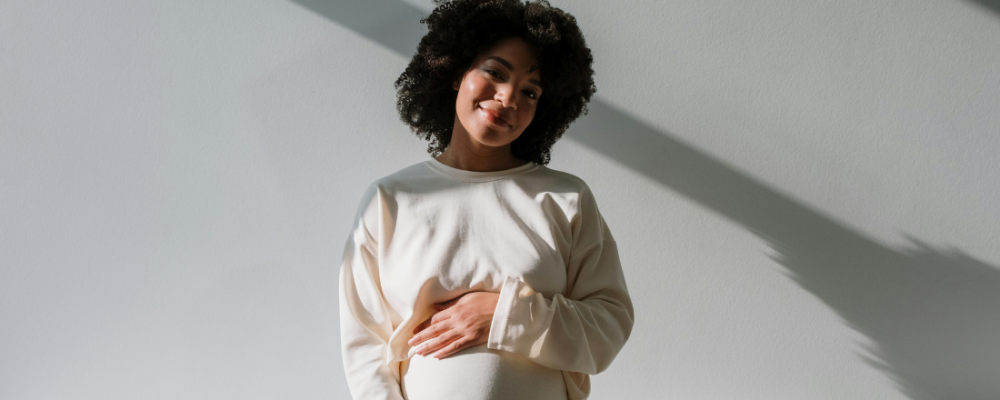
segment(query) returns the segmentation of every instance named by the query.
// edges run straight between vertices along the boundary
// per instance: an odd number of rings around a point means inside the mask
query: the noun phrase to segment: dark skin
[[[510,150],[510,144],[520,136],[533,119],[538,100],[542,93],[540,71],[530,46],[521,38],[506,38],[476,58],[462,76],[455,80],[453,88],[459,92],[456,101],[456,117],[451,140],[447,147],[436,159],[446,165],[463,170],[483,172],[505,170],[524,165],[527,161],[516,158]],[[416,327],[408,344],[418,348],[416,355],[430,354],[440,359],[465,349],[486,343],[500,293],[484,291],[473,291],[434,305],[435,314]]]

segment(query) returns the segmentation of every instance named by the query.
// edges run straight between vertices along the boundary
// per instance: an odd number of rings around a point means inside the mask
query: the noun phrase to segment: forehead
[[[512,67],[515,71],[524,72],[539,73],[539,65],[533,48],[526,42],[523,39],[514,37],[501,40],[479,55],[479,62],[485,62],[489,60],[495,61],[504,64],[504,62],[496,59],[499,58],[506,61],[510,64],[508,68]]]

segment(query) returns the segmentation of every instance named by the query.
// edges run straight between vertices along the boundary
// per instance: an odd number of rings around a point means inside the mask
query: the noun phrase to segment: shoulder
[[[365,215],[369,221],[373,220],[377,211],[393,211],[399,201],[404,201],[409,198],[421,198],[427,194],[450,184],[451,182],[428,166],[426,160],[408,165],[390,173],[382,176],[369,183],[362,194],[358,210],[358,215]]]
[[[608,239],[613,240],[610,230],[601,212],[596,198],[591,188],[585,180],[574,174],[545,167],[541,167],[539,173],[539,180],[543,182],[550,187],[552,192],[560,192],[566,199],[570,199],[570,216],[569,221],[573,233],[575,248],[581,248],[580,244],[593,244]]]
[[[355,223],[364,226],[373,232],[377,230],[379,217],[382,211],[393,207],[397,193],[406,192],[408,187],[418,186],[423,182],[434,177],[429,175],[429,170],[424,163],[420,162],[402,168],[378,178],[369,183],[362,193],[355,215]]]
[[[602,220],[597,204],[597,200],[589,184],[582,178],[574,174],[567,172],[553,169],[543,166],[539,171],[545,181],[551,192],[560,194],[563,198],[567,199],[574,220],[579,219],[591,221],[597,221]]]
[[[404,167],[376,179],[369,184],[365,190],[362,199],[363,204],[376,201],[391,202],[395,199],[413,195],[417,196],[439,186],[446,180],[427,166],[427,162],[418,162]]]
[[[585,180],[574,174],[564,171],[554,169],[547,166],[540,166],[530,174],[528,174],[529,178],[549,189],[549,191],[575,195],[580,196],[587,196],[591,195],[591,190]]]
[[[536,185],[537,192],[547,193],[564,211],[575,243],[594,243],[612,237],[599,208],[594,194],[587,182],[575,174],[550,168],[546,166],[542,166],[530,175],[530,185]]]
[[[427,166],[426,162],[418,162],[399,169],[389,174],[382,176],[371,183],[370,188],[377,188],[386,191],[391,191],[403,186],[407,186],[424,181],[436,178],[435,173]]]

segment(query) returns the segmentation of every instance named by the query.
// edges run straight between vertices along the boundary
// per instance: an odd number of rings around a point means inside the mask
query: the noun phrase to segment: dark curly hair
[[[587,112],[586,105],[596,91],[592,67],[593,57],[573,16],[551,5],[545,0],[526,2],[515,0],[433,0],[438,5],[429,16],[419,21],[428,25],[429,32],[420,40],[416,53],[405,70],[394,83],[397,93],[397,109],[402,120],[421,138],[430,141],[427,151],[434,157],[444,151],[450,141],[454,125],[457,94],[451,85],[481,52],[486,51],[499,41],[511,37],[521,37],[533,49],[540,66],[543,95],[539,97],[534,118],[519,137],[510,144],[514,157],[544,165],[549,163],[552,148],[573,121]]]

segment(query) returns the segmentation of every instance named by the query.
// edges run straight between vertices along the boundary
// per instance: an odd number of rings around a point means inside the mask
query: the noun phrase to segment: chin
[[[487,146],[494,147],[501,147],[506,145],[511,142],[504,140],[503,135],[496,133],[485,132],[480,134],[473,135],[476,140],[480,143]]]

